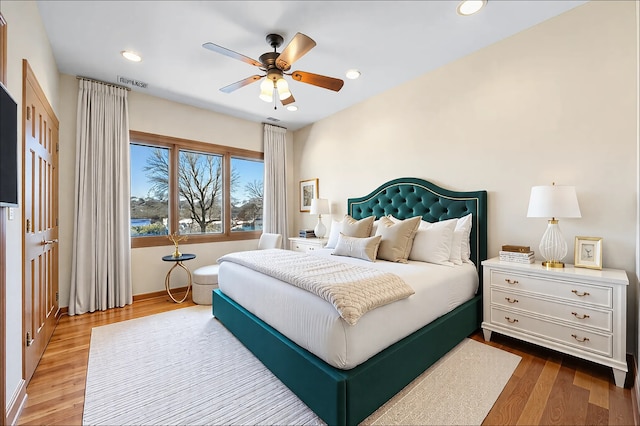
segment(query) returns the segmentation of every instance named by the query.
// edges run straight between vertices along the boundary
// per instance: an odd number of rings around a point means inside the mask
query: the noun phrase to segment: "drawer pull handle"
[[[512,319],[509,317],[505,317],[506,320],[510,323],[516,323],[519,321],[516,319]]]
[[[583,314],[582,316],[579,316],[576,312],[572,312],[572,316],[573,314],[576,318],[581,319],[586,319],[591,317],[587,314]]]
[[[506,278],[505,281],[506,282],[509,284],[517,284],[520,283],[516,280],[513,280]]]
[[[590,295],[590,293],[588,292],[579,293],[578,290],[572,290],[571,292],[580,297],[582,297]]]
[[[589,340],[589,338],[585,337],[581,338],[583,339],[578,339],[577,335],[575,334],[570,335],[577,341],[582,343],[590,341]]]
[[[516,299],[512,299],[508,297],[505,297],[505,301],[506,300],[510,303],[517,303],[520,302]]]

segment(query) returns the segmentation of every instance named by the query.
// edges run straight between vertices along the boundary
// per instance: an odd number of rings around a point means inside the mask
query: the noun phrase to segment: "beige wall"
[[[27,59],[47,98],[57,115],[58,111],[58,71],[35,1],[0,1],[0,9],[7,22],[7,75],[7,87],[18,104],[18,120],[22,122],[22,60]],[[7,406],[13,405],[14,399],[23,384],[22,375],[22,273],[22,230],[21,225],[22,221],[21,208],[13,209],[14,219],[7,221],[6,280],[7,287],[6,336],[6,386]],[[19,127],[18,132],[19,140],[22,140],[22,131]],[[19,168],[23,159],[19,158]]]
[[[531,186],[551,184],[575,185],[582,213],[582,219],[560,219],[560,225],[570,247],[566,262],[573,263],[573,244],[575,235],[603,237],[604,267],[625,269],[631,277],[635,277],[637,179],[637,132],[638,112],[636,16],[634,1],[593,1],[461,59],[296,132],[294,136],[297,179],[319,178],[320,196],[331,200],[334,220],[346,214],[346,198],[363,195],[389,179],[405,176],[425,178],[453,190],[487,190],[489,201],[489,256],[496,256],[501,245],[506,243],[529,245],[536,250],[546,226],[545,219],[526,218]],[[629,288],[629,351],[635,351],[635,302],[636,278]],[[295,227],[314,226],[315,217],[298,213]]]

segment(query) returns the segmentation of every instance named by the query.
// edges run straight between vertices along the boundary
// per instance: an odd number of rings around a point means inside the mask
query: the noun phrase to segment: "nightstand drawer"
[[[312,245],[300,243],[292,243],[291,246],[291,250],[303,252],[312,251],[319,248],[319,247]]]
[[[326,244],[328,240],[327,239],[313,238],[304,238],[290,237],[289,240],[289,249],[293,251],[306,252],[312,251],[323,248]]]
[[[492,270],[490,276],[491,285],[506,288],[512,290],[536,293],[550,297],[558,298],[577,303],[589,304],[606,308],[612,308],[612,288],[603,286],[594,286],[566,281],[553,280],[501,271],[496,270]]]
[[[601,310],[590,307],[570,304],[563,302],[557,302],[553,300],[542,299],[519,293],[510,292],[506,289],[493,287],[491,290],[491,303],[495,305],[500,305],[506,308],[512,308],[527,311],[536,315],[542,315],[561,320],[581,326],[590,327],[606,332],[612,332],[612,326],[613,312],[608,310]]]
[[[535,335],[542,338],[555,341],[572,347],[610,357],[613,355],[613,336],[609,334],[601,334],[594,332],[587,331],[577,327],[572,327],[543,320],[538,318],[534,318],[522,313],[512,312],[495,307],[491,307],[491,322],[523,333]]]

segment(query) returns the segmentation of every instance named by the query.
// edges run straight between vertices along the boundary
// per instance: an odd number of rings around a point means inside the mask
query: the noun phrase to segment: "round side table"
[[[191,273],[187,267],[182,262],[196,258],[196,254],[183,254],[177,258],[172,255],[163,256],[162,259],[163,261],[172,262],[176,262],[173,266],[168,272],[165,279],[165,288],[168,294],[172,300],[176,303],[181,303],[185,301],[189,293],[192,284],[192,280]],[[184,296],[181,300],[178,300],[172,295],[170,287],[170,276],[172,271],[178,266],[182,268],[186,271],[188,278],[188,284],[186,292]]]

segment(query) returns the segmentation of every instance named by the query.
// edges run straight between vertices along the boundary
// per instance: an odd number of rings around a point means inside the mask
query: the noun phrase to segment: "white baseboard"
[[[16,425],[20,415],[26,403],[27,399],[26,388],[26,384],[25,380],[21,380],[19,385],[7,407],[7,424],[12,425]]]

